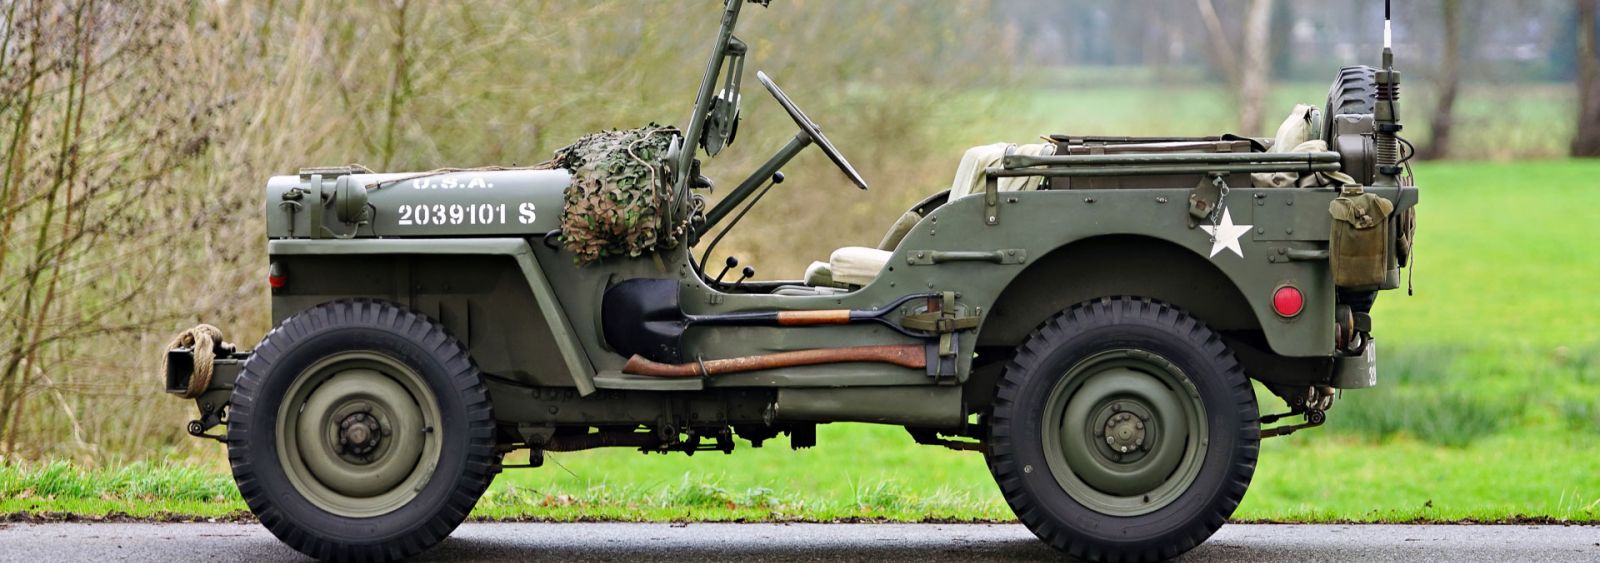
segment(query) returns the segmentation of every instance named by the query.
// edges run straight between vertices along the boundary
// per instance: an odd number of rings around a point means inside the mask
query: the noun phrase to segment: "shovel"
[[[603,333],[608,344],[616,351],[625,356],[638,355],[657,362],[675,364],[683,362],[681,338],[689,326],[778,326],[787,327],[852,324],[862,322],[876,322],[908,336],[927,338],[928,334],[907,329],[888,316],[909,301],[938,296],[931,293],[908,294],[881,308],[867,310],[847,309],[790,311],[769,311],[700,315],[685,314],[680,307],[677,281],[668,279],[634,279],[619,283],[606,291],[602,305]]]
[[[888,363],[907,368],[922,369],[928,366],[924,345],[861,346],[790,351],[764,355],[735,358],[707,360],[678,364],[667,364],[655,362],[636,355],[631,357],[622,371],[629,374],[671,378],[706,377],[776,368],[852,362]]]

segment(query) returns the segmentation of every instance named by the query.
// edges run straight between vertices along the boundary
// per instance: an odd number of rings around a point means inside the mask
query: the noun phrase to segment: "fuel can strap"
[[[978,316],[959,316],[955,304],[954,292],[943,292],[937,301],[930,300],[930,306],[928,311],[909,315],[901,319],[901,324],[904,328],[926,332],[942,334],[952,333],[957,331],[973,329],[978,326],[979,320]]]

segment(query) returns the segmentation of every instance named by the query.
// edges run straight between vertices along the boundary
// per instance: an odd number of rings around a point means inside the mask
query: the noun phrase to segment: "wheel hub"
[[[367,456],[377,449],[383,440],[384,432],[377,418],[373,417],[369,412],[364,411],[349,414],[338,424],[339,436],[339,449],[341,453],[352,454],[359,456]]]
[[[1113,404],[1112,409],[1115,413],[1106,421],[1103,431],[1107,445],[1119,453],[1129,453],[1144,446],[1145,438],[1145,420],[1132,412],[1121,410],[1121,404]]]
[[[1066,372],[1047,400],[1045,446],[1050,459],[1052,473],[1070,496],[1102,513],[1123,516],[1145,514],[1173,501],[1196,475],[1204,447],[1205,425],[1198,395],[1183,372],[1158,355],[1138,350],[1114,350],[1088,357]]]
[[[310,365],[287,391],[278,419],[279,457],[298,493],[325,510],[348,517],[372,517],[397,509],[415,496],[434,469],[442,445],[429,429],[441,418],[435,400],[419,374],[398,360],[362,350],[339,354]]]

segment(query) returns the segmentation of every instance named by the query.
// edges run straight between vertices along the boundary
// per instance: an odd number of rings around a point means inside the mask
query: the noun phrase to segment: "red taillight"
[[[272,289],[281,289],[286,285],[287,279],[285,269],[282,265],[277,262],[271,262],[269,265],[268,279],[269,285]]]
[[[1284,317],[1292,317],[1301,313],[1304,306],[1304,298],[1302,293],[1296,288],[1292,286],[1283,286],[1275,290],[1272,299],[1272,305],[1275,312]]]

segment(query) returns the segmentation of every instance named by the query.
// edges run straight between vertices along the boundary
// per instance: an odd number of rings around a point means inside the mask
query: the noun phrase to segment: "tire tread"
[[[1241,502],[1249,484],[1259,454],[1259,420],[1253,390],[1232,352],[1217,334],[1198,319],[1173,306],[1147,298],[1131,297],[1107,297],[1080,303],[1050,318],[1039,326],[1015,349],[996,385],[995,399],[988,417],[987,462],[1001,492],[1019,519],[1045,543],[1075,558],[1091,561],[1156,561],[1170,559],[1200,544],[1221,526]],[[1048,352],[1074,334],[1088,328],[1132,324],[1164,329],[1173,336],[1181,337],[1208,357],[1224,377],[1235,414],[1242,423],[1235,436],[1238,443],[1222,484],[1223,491],[1218,500],[1177,534],[1178,542],[1150,543],[1134,547],[1102,543],[1071,530],[1048,514],[1027,490],[1016,457],[1017,449],[1011,429],[1018,421],[1018,395],[1028,380],[1052,376],[1040,370]]]
[[[494,439],[495,422],[485,383],[465,348],[438,323],[413,310],[389,302],[363,298],[336,300],[313,307],[288,318],[266,335],[244,365],[231,397],[226,448],[236,484],[249,509],[267,529],[289,546],[313,558],[346,561],[390,561],[414,556],[439,543],[464,520],[492,480],[496,457]],[[287,517],[257,476],[256,455],[275,455],[273,444],[253,444],[249,438],[261,386],[285,351],[331,330],[355,326],[381,329],[403,337],[421,349],[430,351],[448,378],[448,387],[460,394],[467,423],[466,461],[442,503],[428,518],[410,524],[407,531],[389,542],[354,543],[333,541]]]

